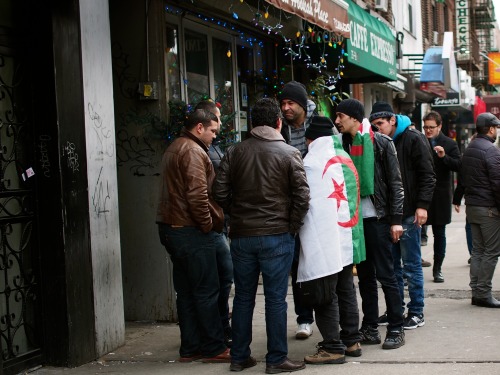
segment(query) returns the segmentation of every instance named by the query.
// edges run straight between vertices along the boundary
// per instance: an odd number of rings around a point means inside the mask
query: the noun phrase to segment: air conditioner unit
[[[380,11],[387,12],[388,8],[388,0],[376,0],[375,5],[375,9],[379,10]]]

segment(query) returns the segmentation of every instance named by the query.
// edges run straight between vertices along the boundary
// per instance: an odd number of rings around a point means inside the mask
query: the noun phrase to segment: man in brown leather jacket
[[[300,151],[286,143],[280,132],[282,123],[281,112],[277,102],[269,97],[256,102],[251,112],[252,124],[251,137],[227,150],[219,168],[213,187],[214,198],[229,214],[231,218],[229,233],[234,272],[235,294],[232,318],[233,340],[231,351],[231,371],[240,371],[256,364],[249,347],[252,340],[252,318],[260,272],[264,283],[267,339],[266,373],[289,372],[304,369],[304,362],[290,361],[287,357],[287,305],[286,301],[288,282],[294,250],[294,236],[302,225],[309,206],[309,191]]]
[[[172,258],[174,287],[177,294],[177,307],[181,334],[180,361],[189,362],[200,359],[204,362],[230,362],[230,356],[225,344],[223,330],[218,310],[219,280],[216,256],[217,248],[228,247],[227,241],[222,233],[223,221],[223,210],[211,199],[211,188],[215,173],[208,152],[209,146],[219,130],[219,121],[216,115],[203,109],[199,109],[188,115],[181,135],[165,151],[162,162],[162,174],[160,182],[160,195],[156,220],[159,230],[160,240]]]

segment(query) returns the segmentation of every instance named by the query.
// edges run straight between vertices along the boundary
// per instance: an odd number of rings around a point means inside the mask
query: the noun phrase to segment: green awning
[[[350,28],[350,39],[347,40],[348,62],[384,78],[380,81],[397,81],[396,51],[396,40],[388,26],[383,22],[372,16],[356,4],[350,0],[346,0],[349,5],[348,12],[348,16]]]

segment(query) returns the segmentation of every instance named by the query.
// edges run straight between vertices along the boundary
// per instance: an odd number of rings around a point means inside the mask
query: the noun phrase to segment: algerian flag
[[[302,282],[337,273],[341,271],[345,266],[365,260],[366,256],[360,202],[358,173],[349,155],[343,150],[340,138],[336,136],[319,138],[310,144],[308,152],[304,160],[304,165],[310,190],[310,207],[300,231],[301,248],[297,281]]]
[[[368,119],[364,118],[360,129],[355,136],[351,148],[350,155],[359,174],[360,186],[360,194],[362,198],[374,194],[374,149],[373,145],[374,139],[374,134]]]

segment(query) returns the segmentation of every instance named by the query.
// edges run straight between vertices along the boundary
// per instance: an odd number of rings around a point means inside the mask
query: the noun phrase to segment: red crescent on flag
[[[349,228],[353,227],[358,224],[359,216],[359,206],[360,202],[359,187],[359,177],[356,169],[352,161],[349,157],[341,156],[334,156],[327,162],[323,171],[322,176],[323,177],[329,167],[337,163],[346,165],[353,173],[356,179],[357,193],[356,209],[353,217],[351,217],[349,221],[343,222],[338,222],[339,226]]]

